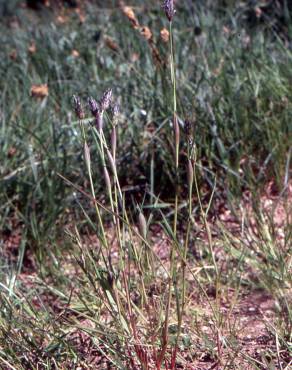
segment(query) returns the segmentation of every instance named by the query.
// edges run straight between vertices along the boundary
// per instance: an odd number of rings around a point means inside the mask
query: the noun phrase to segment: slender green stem
[[[99,208],[96,202],[94,202],[94,205],[98,220],[100,227],[101,227],[102,241],[105,247],[108,249],[108,245],[103,223]],[[87,163],[86,162],[90,183],[91,191],[93,199],[96,200],[96,197],[93,182],[92,176],[90,158]],[[82,120],[80,120],[80,124],[84,146],[87,145],[85,130]]]
[[[204,226],[207,233],[208,244],[211,255],[212,260],[215,270],[217,278],[218,276],[218,267],[216,261],[214,252],[213,248],[213,244],[211,232],[207,219],[206,214],[205,214],[201,200],[196,174],[195,167],[196,169],[196,165],[195,163],[194,170],[194,180],[196,191],[198,198],[199,203],[201,212],[203,217]]]
[[[179,156],[179,129],[177,119],[177,106],[176,85],[175,64],[174,49],[173,40],[172,23],[170,20],[169,24],[170,42],[170,57],[171,79],[173,90],[173,122],[175,145],[175,171],[176,175],[175,194],[174,215],[173,228],[173,233],[175,240],[177,233],[178,207],[179,202],[178,191],[178,178]],[[159,364],[161,364],[163,360],[167,348],[168,340],[168,327],[170,310],[172,290],[174,279],[176,274],[175,261],[175,256],[176,242],[174,241],[171,248],[170,255],[170,278],[167,299],[164,325],[162,337],[162,349],[159,356]],[[178,319],[180,315],[177,311]]]
[[[187,253],[191,228],[192,210],[192,204],[193,182],[193,178],[192,178],[188,185],[189,186],[188,199],[188,219],[187,228],[184,246],[183,252],[182,269],[182,294],[181,305],[178,323],[178,327],[176,341],[176,347],[178,346],[178,342],[181,331],[184,312],[185,308],[186,300],[186,265]],[[189,152],[189,144],[188,146],[188,154]]]
[[[176,91],[176,85],[175,66],[174,54],[173,37],[172,26],[172,22],[169,23],[170,41],[170,49],[171,67],[171,79],[173,86],[173,108],[174,114],[175,114],[177,110]]]

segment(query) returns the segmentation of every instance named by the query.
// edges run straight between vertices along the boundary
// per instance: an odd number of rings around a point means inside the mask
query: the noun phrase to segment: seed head
[[[97,114],[99,110],[98,104],[94,98],[90,97],[88,99],[88,104],[91,112],[94,117],[96,117]]]
[[[110,105],[112,98],[112,89],[109,89],[105,91],[100,101],[100,105],[101,111],[104,111],[108,109]]]
[[[174,5],[174,1],[172,0],[164,0],[163,6],[162,6],[169,21],[171,22],[176,11],[175,10]]]
[[[82,105],[81,101],[79,97],[75,95],[73,95],[73,104],[76,116],[80,119],[82,119],[84,118],[84,114]]]

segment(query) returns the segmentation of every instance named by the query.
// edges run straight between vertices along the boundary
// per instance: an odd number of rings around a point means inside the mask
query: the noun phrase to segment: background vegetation
[[[160,31],[169,25],[158,1],[131,1],[139,23],[151,30],[153,43],[132,25],[116,2],[91,2],[75,7],[53,5],[34,11],[15,1],[1,3],[0,97],[0,154],[1,304],[0,360],[5,368],[29,369],[40,368],[89,368],[92,358],[113,359],[113,368],[123,368],[123,354],[109,352],[96,345],[98,320],[91,312],[97,305],[88,286],[84,287],[80,278],[76,284],[78,294],[68,294],[75,272],[68,255],[77,253],[71,240],[64,236],[64,229],[77,223],[82,232],[91,234],[79,202],[91,216],[90,206],[72,187],[65,184],[59,173],[76,185],[88,189],[87,170],[84,164],[79,125],[72,108],[72,95],[78,93],[85,101],[88,96],[99,97],[110,87],[121,108],[118,130],[118,153],[117,164],[121,184],[134,223],[137,219],[136,202],[143,203],[148,214],[153,192],[159,197],[170,219],[175,185],[175,168],[173,158],[173,131],[170,123],[172,114],[169,72],[168,44],[161,39]],[[251,368],[288,368],[291,339],[291,315],[289,299],[291,288],[291,196],[289,190],[291,167],[292,127],[291,122],[292,104],[291,4],[287,1],[186,1],[179,2],[173,25],[177,74],[178,115],[182,133],[181,139],[180,196],[184,197],[188,192],[185,159],[187,139],[183,129],[186,119],[193,124],[192,136],[197,148],[196,170],[202,203],[207,206],[215,186],[215,191],[209,216],[218,248],[218,260],[223,296],[233,289],[237,295],[232,307],[245,295],[258,289],[272,301],[276,319],[267,329],[268,342],[261,353],[245,353],[243,357]],[[209,324],[203,311],[189,312],[195,333],[185,335],[182,352],[192,353],[191,360],[180,360],[184,368],[207,353],[206,362],[222,361],[218,368],[240,368],[236,360],[243,351],[232,332],[220,350],[214,333],[206,335],[201,327]],[[207,267],[212,258],[204,237],[195,230],[192,240],[198,240],[195,252],[189,248],[190,258]],[[228,223],[215,226],[215,220],[227,210],[232,214],[232,222],[241,223],[243,232],[235,233]],[[101,202],[107,203],[103,176],[97,169],[94,173],[95,190]],[[203,290],[212,297],[212,277],[199,273],[198,278]],[[33,85],[47,84],[48,91],[40,97],[33,93]],[[267,195],[277,204],[266,213],[261,200]],[[285,215],[279,225],[275,222],[275,208],[282,204]],[[224,327],[230,318],[222,319],[217,305],[216,327]],[[100,157],[91,154],[91,167],[100,169]],[[198,198],[194,195],[194,215],[200,223]],[[91,337],[92,343],[87,355],[80,350]],[[242,216],[242,207],[251,207],[253,215]],[[245,221],[255,229],[248,239]],[[77,339],[72,337],[72,328],[84,333]],[[181,208],[183,230],[186,204],[182,202]],[[94,328],[83,323],[85,319],[97,324]],[[76,317],[66,317],[68,306]],[[105,136],[110,134],[110,125],[106,125]],[[283,231],[281,240],[276,232],[279,228]],[[152,217],[159,219],[158,211]]]

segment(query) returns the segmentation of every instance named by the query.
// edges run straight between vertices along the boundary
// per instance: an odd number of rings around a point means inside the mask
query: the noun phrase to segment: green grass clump
[[[3,86],[1,97],[2,114],[1,155],[1,202],[5,211],[9,213],[15,204],[30,232],[30,238],[39,246],[54,229],[56,219],[70,203],[70,194],[55,173],[60,172],[74,180],[84,178],[79,169],[80,158],[75,127],[70,124],[71,96],[77,91],[87,96],[96,95],[111,85],[123,104],[125,116],[121,125],[120,141],[121,147],[120,166],[123,170],[120,175],[123,185],[148,186],[151,167],[155,169],[153,182],[156,192],[168,194],[169,188],[174,186],[174,168],[169,153],[172,146],[171,130],[166,119],[169,115],[169,85],[164,68],[156,68],[146,41],[131,26],[118,8],[107,9],[101,14],[92,6],[85,23],[79,25],[76,16],[66,24],[56,27],[50,14],[46,19],[33,16],[31,27],[26,25],[28,15],[22,14],[19,27],[8,32],[6,24],[2,24],[1,79]],[[280,39],[262,31],[244,29],[242,21],[226,13],[218,17],[202,5],[196,9],[196,22],[188,9],[180,9],[180,18],[175,20],[174,36],[177,56],[178,114],[181,119],[195,120],[195,140],[199,150],[198,156],[202,169],[198,175],[213,186],[211,171],[217,175],[218,186],[228,188],[228,193],[238,196],[244,188],[257,188],[269,178],[274,178],[281,187],[291,139],[291,127],[289,119],[291,111],[291,52]],[[155,27],[153,32],[162,58],[167,58],[167,45],[159,40],[159,30],[163,25],[157,15],[155,6],[144,12],[138,6],[137,11],[140,23]],[[32,84],[49,83],[49,96],[41,102],[31,98],[29,92]],[[116,53],[105,46],[109,36],[119,47]],[[38,52],[30,54],[27,48],[34,41]],[[8,58],[14,50],[18,55],[14,62]],[[202,33],[196,36],[194,29],[199,23]],[[130,62],[133,54],[139,55],[137,62]],[[79,59],[72,55],[73,49],[80,53]],[[13,156],[9,155],[9,149],[18,149]],[[136,184],[132,180],[135,174]]]

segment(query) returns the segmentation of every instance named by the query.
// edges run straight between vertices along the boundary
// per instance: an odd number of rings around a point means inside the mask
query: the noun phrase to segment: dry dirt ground
[[[278,338],[273,333],[273,326],[277,316],[277,301],[263,289],[243,289],[238,293],[235,289],[229,288],[223,289],[224,293],[217,297],[213,285],[206,289],[209,302],[198,290],[191,275],[187,277],[190,287],[194,286],[193,293],[189,295],[183,334],[188,341],[178,355],[177,368],[197,370],[218,369],[256,369],[252,361],[257,363],[258,369],[289,369],[291,362],[288,352],[280,347]],[[286,224],[291,222],[291,215],[292,199],[292,181],[286,187],[285,195],[275,191],[272,183],[268,184],[261,198],[261,207],[267,216],[273,219],[276,234],[280,244],[284,242]],[[108,369],[112,367],[93,342],[90,336],[80,329],[73,329],[66,338],[77,348],[81,358],[80,369]],[[24,229],[17,217],[12,217],[8,228],[2,231],[1,238],[3,249],[2,258],[16,263]],[[28,288],[35,289],[39,282],[37,265],[31,252],[28,248],[24,258],[23,270],[18,278],[21,283]],[[51,312],[56,313],[56,322],[62,323],[64,312],[70,316],[70,307],[65,307],[58,297],[51,292],[44,291],[42,300]],[[152,228],[152,239],[155,251],[167,267],[170,244],[167,238],[159,228]],[[230,210],[222,207],[216,221],[224,224],[224,228],[235,235],[245,238],[242,234],[242,228]],[[246,193],[240,208],[244,209],[245,216],[249,218],[249,229],[246,233],[247,242],[250,235],[257,233],[256,227],[257,223],[253,215],[249,194]],[[68,257],[64,274],[71,275],[78,273],[72,258]],[[218,262],[224,266],[225,256],[218,242],[215,252]],[[219,325],[215,320],[211,307],[212,305],[217,307],[221,317]],[[84,327],[89,327],[93,325],[91,321],[81,318],[80,325]],[[31,301],[35,306],[41,308],[39,299]],[[253,278],[253,271],[247,271],[246,279]],[[90,236],[91,244],[98,243],[95,236]],[[200,238],[203,242],[206,237],[202,231]],[[216,232],[214,232],[214,245],[216,245]],[[68,368],[69,364],[64,363],[64,369]],[[192,266],[195,272],[197,266]]]

